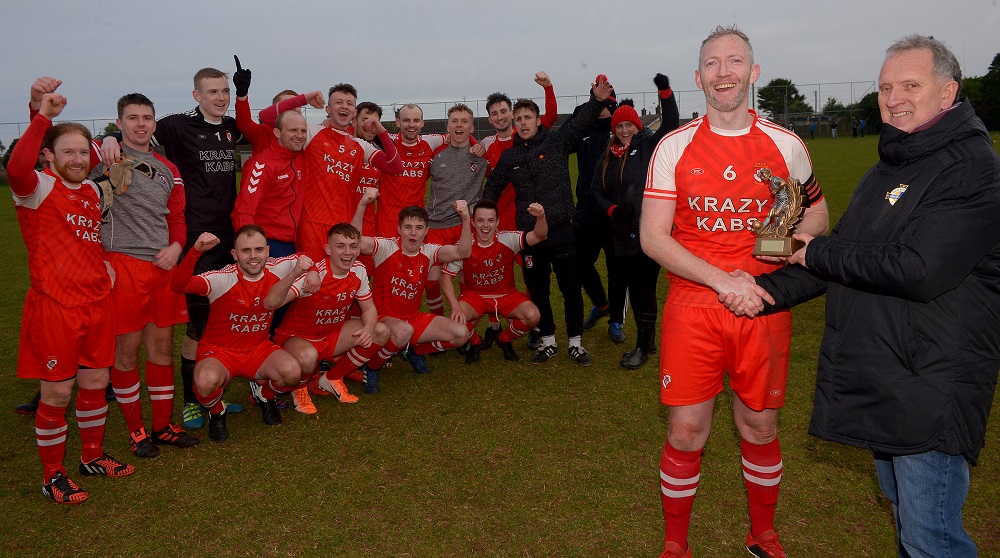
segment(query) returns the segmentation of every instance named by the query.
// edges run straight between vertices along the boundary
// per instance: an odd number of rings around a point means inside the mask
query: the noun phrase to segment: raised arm
[[[665,74],[657,73],[653,80],[657,88],[660,101],[661,125],[650,140],[655,144],[664,136],[679,127],[679,113],[676,101],[669,83],[669,79]]]
[[[525,238],[525,245],[532,246],[541,242],[547,238],[548,227],[543,206],[538,203],[532,203],[527,207],[527,212],[536,219],[534,229],[526,233]]]
[[[379,195],[379,188],[366,187],[353,217],[351,224],[362,233],[360,244],[361,253],[366,255],[373,254],[375,247],[375,242],[373,237],[365,235],[363,229],[364,216],[367,206],[374,202]]]
[[[210,284],[203,277],[193,275],[196,264],[202,253],[218,245],[220,241],[216,236],[208,232],[203,232],[174,271],[171,277],[171,288],[176,292],[184,294],[194,294],[204,296],[209,295]]]
[[[438,260],[441,262],[449,262],[466,258],[471,256],[473,235],[469,220],[470,216],[466,200],[456,200],[452,205],[462,220],[462,226],[460,239],[457,245],[450,245],[442,246],[438,253]]]
[[[558,105],[551,80],[546,72],[542,71],[535,74],[535,82],[543,87],[545,98],[544,104],[545,112],[541,117],[541,124],[550,130],[558,118]]]
[[[297,295],[292,288],[293,284],[314,265],[313,260],[304,254],[298,254],[293,268],[271,287],[263,303],[264,308],[268,310],[274,310],[294,299]]]
[[[394,143],[392,142],[389,134],[376,115],[371,115],[362,122],[362,126],[366,132],[375,132],[382,146],[382,150],[376,151],[371,157],[371,165],[389,175],[400,175],[403,171],[403,166]]]

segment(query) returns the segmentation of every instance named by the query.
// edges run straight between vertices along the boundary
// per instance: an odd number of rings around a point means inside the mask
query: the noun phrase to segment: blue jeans
[[[900,558],[972,558],[978,555],[976,546],[964,528],[962,522],[962,510],[970,486],[969,465],[963,456],[954,456],[932,451],[915,455],[897,456],[875,453],[875,464],[881,490],[893,505]]]

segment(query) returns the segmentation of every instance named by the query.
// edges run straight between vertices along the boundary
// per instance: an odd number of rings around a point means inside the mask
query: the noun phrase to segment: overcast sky
[[[17,126],[5,123],[26,122],[28,88],[36,76],[49,75],[65,81],[60,91],[69,99],[64,118],[81,120],[113,118],[116,98],[136,90],[154,99],[158,116],[193,108],[191,77],[197,69],[209,65],[232,73],[234,53],[254,73],[250,96],[252,107],[263,108],[274,94],[287,87],[303,93],[346,81],[359,88],[360,99],[387,105],[409,102],[429,103],[428,117],[436,116],[432,102],[473,101],[499,89],[514,96],[539,96],[541,89],[531,81],[536,70],[548,70],[559,96],[585,94],[596,73],[606,73],[619,94],[654,90],[650,79],[657,71],[669,75],[684,115],[705,109],[702,96],[696,92],[693,77],[700,42],[716,25],[737,23],[750,37],[762,72],[757,86],[781,76],[800,85],[810,104],[835,97],[846,103],[870,91],[889,43],[914,31],[944,40],[955,52],[966,76],[983,75],[999,50],[1000,6],[997,0],[870,0],[814,1],[520,0],[497,2],[427,0],[403,2],[395,0],[271,2],[244,0],[237,2],[155,2],[106,0],[34,2],[3,0],[0,39],[4,60],[0,70],[0,141],[7,143],[19,134]],[[560,112],[569,112],[574,99],[561,99]]]

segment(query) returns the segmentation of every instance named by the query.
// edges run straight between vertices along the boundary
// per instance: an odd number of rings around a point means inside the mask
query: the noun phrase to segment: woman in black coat
[[[612,115],[612,137],[602,159],[598,164],[591,187],[591,194],[598,207],[611,217],[615,256],[618,266],[622,269],[637,328],[635,349],[624,354],[620,365],[631,370],[640,367],[655,350],[656,321],[659,305],[656,296],[656,286],[661,267],[641,250],[639,235],[639,226],[643,194],[648,167],[656,146],[661,138],[679,126],[678,110],[667,76],[659,74],[653,79],[659,92],[662,118],[659,129],[655,132],[645,128],[634,108],[623,102]],[[625,316],[611,316],[609,321],[621,323]]]

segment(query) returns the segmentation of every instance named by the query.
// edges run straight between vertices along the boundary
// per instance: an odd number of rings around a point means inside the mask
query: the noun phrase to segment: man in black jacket
[[[995,219],[1000,209],[1000,161],[984,126],[967,101],[958,97],[962,76],[957,59],[941,41],[914,34],[889,47],[879,78],[879,105],[885,126],[879,140],[879,161],[863,178],[838,224],[829,237],[795,236],[807,244],[788,260],[794,264],[756,279],[775,298],[777,308],[788,307],[826,292],[826,326],[819,357],[816,392],[810,434],[873,451],[881,489],[894,507],[900,556],[976,556],[976,547],[962,525],[962,509],[969,487],[969,463],[975,464],[982,447],[1000,366],[1000,227]]]
[[[552,134],[540,123],[538,106],[531,100],[519,99],[513,109],[517,137],[512,147],[504,152],[485,185],[483,199],[496,201],[505,186],[511,182],[515,188],[516,222],[518,230],[533,230],[535,219],[526,211],[529,205],[536,202],[545,207],[549,228],[548,239],[523,251],[524,277],[531,299],[540,309],[542,344],[532,361],[537,364],[544,362],[556,354],[555,328],[549,296],[550,275],[554,271],[563,297],[570,356],[579,364],[586,366],[592,363],[590,355],[582,346],[583,302],[578,273],[572,221],[575,210],[568,167],[568,156],[598,115],[612,89],[605,76],[600,75],[592,87],[593,97],[572,121]]]

